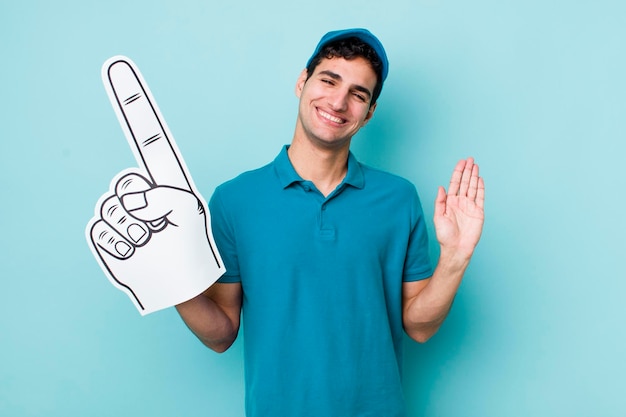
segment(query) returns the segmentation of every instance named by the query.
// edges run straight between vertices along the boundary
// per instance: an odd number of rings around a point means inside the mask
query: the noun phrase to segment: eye
[[[329,85],[334,85],[334,80],[330,79],[321,79],[321,82]]]
[[[358,98],[356,99],[362,102],[366,102],[367,101],[367,97],[365,97],[365,95],[358,93],[353,93],[354,97]]]

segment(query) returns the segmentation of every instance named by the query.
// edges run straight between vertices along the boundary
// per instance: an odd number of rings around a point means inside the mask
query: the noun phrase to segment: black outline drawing
[[[178,304],[199,294],[215,282],[225,271],[211,233],[208,208],[205,201],[195,187],[176,144],[143,77],[132,61],[125,57],[117,56],[106,61],[102,68],[102,79],[116,114],[140,168],[123,170],[111,182],[109,192],[104,194],[96,204],[94,216],[86,226],[86,237],[93,254],[112,284],[129,296],[142,315]],[[161,202],[170,203],[172,210],[166,210],[161,218],[147,219],[138,214],[154,207],[154,196],[167,195]],[[188,282],[173,274],[182,268],[195,278]],[[169,218],[175,206],[180,206],[176,215],[183,221],[171,222]],[[152,205],[148,203],[148,195],[153,196]]]

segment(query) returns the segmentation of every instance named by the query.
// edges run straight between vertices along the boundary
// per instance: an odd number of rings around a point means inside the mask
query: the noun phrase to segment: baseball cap
[[[362,28],[353,28],[351,29],[347,29],[332,31],[327,33],[322,37],[313,53],[307,62],[306,66],[307,68],[315,56],[319,53],[321,49],[329,43],[335,41],[355,37],[372,47],[381,61],[382,65],[382,69],[381,73],[382,79],[381,81],[384,82],[388,73],[388,62],[386,53],[382,44],[369,30]]]

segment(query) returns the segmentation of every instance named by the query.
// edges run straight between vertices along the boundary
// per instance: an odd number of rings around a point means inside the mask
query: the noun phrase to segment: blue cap
[[[307,62],[306,66],[307,68],[313,59],[320,51],[324,46],[331,42],[348,38],[355,37],[372,47],[378,56],[382,63],[382,69],[381,74],[382,78],[381,82],[384,82],[388,73],[388,62],[386,53],[382,44],[369,30],[361,28],[354,28],[352,29],[348,29],[333,31],[326,33],[321,39],[312,55]]]

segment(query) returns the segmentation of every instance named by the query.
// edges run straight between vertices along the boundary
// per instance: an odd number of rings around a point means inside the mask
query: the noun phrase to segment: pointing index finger
[[[166,185],[192,191],[191,179],[187,172],[186,167],[175,142],[149,89],[138,69],[130,59],[122,56],[116,56],[106,61],[102,69],[103,82],[115,111],[132,149],[139,164],[145,168],[154,184],[161,185]]]

